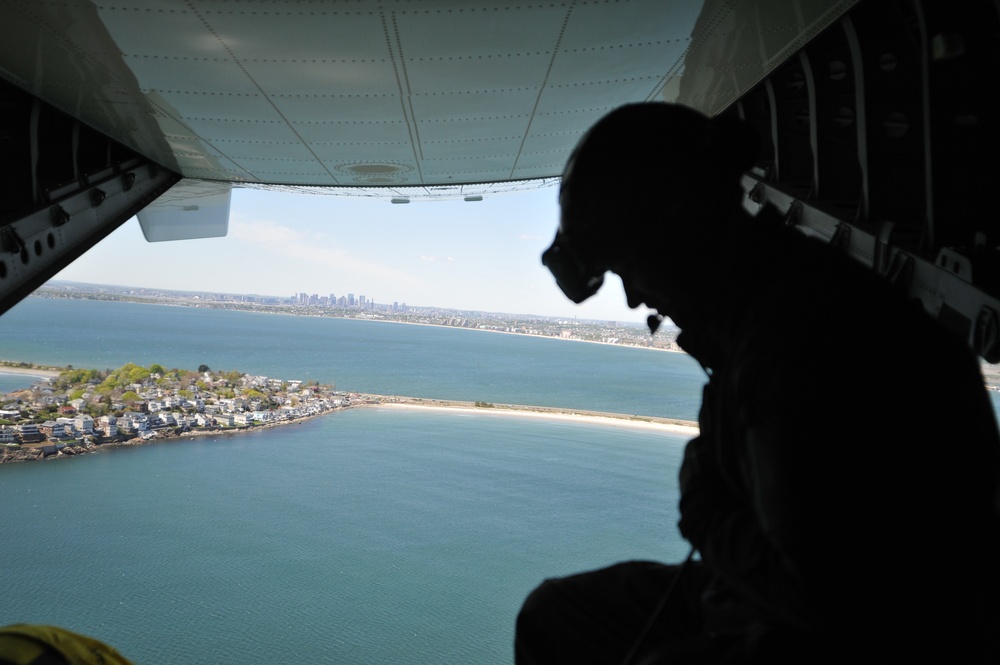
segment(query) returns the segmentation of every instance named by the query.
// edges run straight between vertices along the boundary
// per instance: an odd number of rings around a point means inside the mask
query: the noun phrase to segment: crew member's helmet
[[[567,297],[579,304],[602,287],[604,273],[637,248],[663,241],[665,229],[677,236],[685,225],[684,209],[723,194],[723,190],[736,191],[739,174],[750,168],[756,160],[758,147],[757,133],[738,120],[712,119],[690,108],[664,102],[623,105],[602,118],[583,136],[565,166],[560,192],[561,222],[554,241],[541,258]]]
[[[36,624],[16,624],[0,628],[0,663],[15,665],[118,665],[131,665],[130,661],[123,656],[115,649],[93,638],[72,632],[61,627]]]

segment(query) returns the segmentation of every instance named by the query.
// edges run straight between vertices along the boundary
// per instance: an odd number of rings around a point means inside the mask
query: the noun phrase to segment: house
[[[184,409],[191,411],[203,412],[205,409],[204,399],[196,398],[194,399],[185,400],[179,405]]]
[[[99,430],[107,437],[114,437],[118,435],[117,418],[112,415],[104,415],[99,418]]]
[[[43,440],[43,437],[36,423],[24,423],[13,426],[16,428],[19,437],[22,442],[35,442]]]
[[[58,439],[69,438],[76,438],[78,434],[78,431],[75,424],[75,418],[63,417],[57,417],[55,421],[56,425],[54,429],[53,437]]]
[[[74,425],[76,430],[84,434],[94,434],[94,421],[93,417],[87,414],[80,414],[75,418]]]
[[[59,427],[55,420],[47,420],[38,426],[40,433],[49,438],[56,436],[56,428]]]
[[[128,411],[118,420],[118,427],[122,432],[131,433],[142,432],[148,430],[148,418],[145,414]]]

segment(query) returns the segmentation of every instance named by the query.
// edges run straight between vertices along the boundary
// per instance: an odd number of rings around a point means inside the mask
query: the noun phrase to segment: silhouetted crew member
[[[630,307],[652,307],[651,329],[666,315],[683,330],[677,342],[704,366],[709,376],[699,417],[700,435],[687,444],[680,474],[680,530],[702,559],[680,566],[634,561],[544,583],[528,597],[519,617],[515,649],[518,663],[810,662],[859,655],[897,658],[916,655],[996,661],[1000,626],[1000,521],[998,517],[1000,446],[995,419],[977,360],[963,342],[895,292],[878,276],[827,245],[785,227],[769,207],[754,219],[742,208],[739,178],[757,159],[757,137],[737,120],[711,120],[690,109],[664,103],[623,106],[595,124],[567,163],[560,194],[562,218],[556,238],[542,258],[567,296],[579,303],[600,289],[606,270],[620,275]]]

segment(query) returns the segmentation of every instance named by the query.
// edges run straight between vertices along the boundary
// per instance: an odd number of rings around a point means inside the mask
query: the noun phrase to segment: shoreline
[[[45,378],[54,378],[59,376],[60,371],[43,369],[19,367],[0,364],[0,374],[21,375]]]
[[[404,397],[397,397],[392,400],[370,405],[377,408],[420,410],[430,410],[445,412],[543,419],[567,422],[580,422],[613,427],[654,430],[678,434],[696,436],[699,431],[697,422],[671,418],[591,411],[557,407],[543,407],[523,405],[494,405],[486,407],[478,406],[472,402]]]
[[[576,338],[567,338],[555,336],[478,328],[468,328],[429,323],[383,319],[370,319],[351,317],[326,317],[350,320],[369,321],[377,323],[386,323],[451,329],[522,336],[532,338],[571,342],[577,342],[623,348],[640,349],[685,354],[686,352],[678,348],[671,348],[607,342]],[[293,313],[289,316],[298,316]]]
[[[529,418],[578,423],[609,427],[649,430],[677,435],[696,436],[699,430],[696,422],[669,418],[589,411],[556,407],[543,407],[524,405],[500,405],[478,406],[473,402],[366,394],[367,397],[379,400],[365,402],[285,421],[228,429],[197,430],[159,436],[146,439],[139,437],[100,444],[66,443],[64,448],[47,455],[34,452],[45,446],[56,446],[54,442],[21,445],[15,450],[21,454],[0,454],[0,464],[39,461],[72,457],[120,448],[129,448],[212,436],[226,437],[280,427],[302,424],[313,419],[356,408],[388,409],[441,412],[457,414]]]
[[[552,340],[589,343],[624,348],[642,349],[675,353],[687,353],[681,349],[658,346],[623,343],[616,343],[594,340],[517,332],[474,327],[470,328],[423,322],[348,316],[326,316],[322,314],[311,314],[233,307],[218,307],[208,302],[196,302],[187,300],[176,302],[171,302],[154,299],[149,301],[139,300],[108,300],[69,296],[71,295],[54,296],[33,294],[29,297],[52,299],[60,297],[73,300],[97,300],[103,302],[119,302],[125,304],[134,304],[240,312],[252,314],[266,314],[282,316],[350,320],[443,328],[481,332],[488,332]],[[593,320],[594,323],[613,323],[608,321]],[[516,316],[535,317],[539,315],[510,315]]]

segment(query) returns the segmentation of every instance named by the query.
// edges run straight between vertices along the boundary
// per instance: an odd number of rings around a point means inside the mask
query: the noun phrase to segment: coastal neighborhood
[[[107,445],[134,445],[158,439],[230,432],[291,423],[335,410],[363,404],[378,404],[380,397],[339,391],[316,382],[249,375],[237,371],[219,372],[202,365],[196,370],[166,369],[156,363],[147,368],[130,363],[114,371],[69,368],[34,383],[30,388],[0,396],[0,463],[35,460],[86,453]]]

